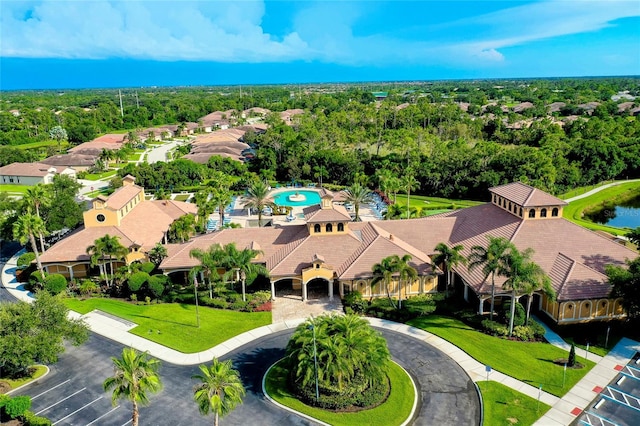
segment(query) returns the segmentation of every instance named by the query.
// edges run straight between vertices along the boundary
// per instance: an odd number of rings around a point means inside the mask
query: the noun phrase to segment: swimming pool
[[[316,205],[321,203],[321,199],[319,194],[317,191],[307,190],[288,190],[283,192],[278,193],[274,198],[275,203],[280,206],[290,206],[295,207]],[[304,196],[304,200],[297,201],[293,201],[289,198],[297,195]]]

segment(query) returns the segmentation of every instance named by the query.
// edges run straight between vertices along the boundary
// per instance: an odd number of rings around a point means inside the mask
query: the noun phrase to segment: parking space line
[[[36,413],[34,414],[38,415],[51,408],[63,402],[68,399],[85,390],[86,390],[86,387],[85,387],[61,400],[43,409]]]
[[[89,426],[93,424],[104,417],[111,413],[120,407],[119,405],[115,407],[111,409],[111,410],[95,419],[86,425],[87,426]]]
[[[70,379],[67,380],[43,392],[31,398],[31,400],[33,400],[55,389],[58,387],[70,382]]]
[[[101,396],[80,408],[66,416],[61,419],[58,420],[51,425],[55,425],[60,422],[77,413],[90,405],[103,398],[103,396]]]

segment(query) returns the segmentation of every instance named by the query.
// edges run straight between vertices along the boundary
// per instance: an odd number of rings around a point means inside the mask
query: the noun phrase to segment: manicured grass
[[[335,426],[343,425],[347,426],[360,425],[398,425],[405,421],[409,416],[413,407],[415,396],[414,388],[408,375],[401,367],[392,362],[387,373],[390,379],[392,391],[386,402],[375,408],[358,412],[343,412],[337,413],[309,406],[303,403],[287,390],[286,379],[288,371],[277,364],[268,371],[265,383],[265,388],[268,395],[281,404],[312,417]]]
[[[94,198],[100,195],[110,195],[113,191],[108,187],[104,187],[104,188],[96,190],[89,192],[84,195],[90,198]]]
[[[85,175],[84,179],[94,181],[111,177],[115,176],[117,172],[116,170],[109,170],[111,171],[106,171],[102,173],[96,174],[89,174]]]
[[[127,156],[127,160],[130,161],[139,161],[141,156],[141,153],[135,153]]]
[[[461,208],[474,206],[484,203],[470,200],[461,200],[415,195],[410,195],[410,207],[435,209],[435,208],[448,210],[454,208]],[[406,194],[398,194],[396,201],[398,204],[406,206]]]
[[[603,357],[607,355],[610,349],[605,348],[601,346],[593,345],[589,345],[589,352]],[[564,338],[565,341],[570,344],[574,344],[576,348],[576,352],[579,353],[584,354],[587,349],[586,345],[576,343],[572,338]],[[611,336],[609,343],[609,347],[612,348],[618,343],[622,336]]]
[[[0,379],[1,380],[8,383],[12,389],[16,389],[18,387],[33,381],[43,376],[47,371],[47,366],[39,365],[34,366],[35,370],[34,374],[31,376],[13,380],[14,379],[8,379],[4,378]]]
[[[188,194],[178,194],[174,199],[174,200],[179,201],[186,201],[192,195]]]
[[[541,385],[545,391],[558,396],[562,396],[586,374],[595,364],[577,355],[576,360],[586,368],[567,370],[565,384],[563,388],[563,366],[555,364],[554,360],[568,357],[568,352],[547,343],[514,341],[497,338],[477,331],[456,319],[437,315],[431,315],[411,320],[408,324],[430,332],[452,343],[480,362],[491,367],[496,370],[537,387]]]
[[[247,313],[199,307],[200,328],[196,328],[196,310],[194,305],[171,303],[144,305],[137,305],[117,300],[96,298],[87,300],[73,299],[65,299],[65,303],[68,308],[82,314],[98,309],[138,324],[139,325],[129,332],[184,353],[192,353],[206,350],[242,333],[272,323],[271,312],[263,312]]]
[[[577,224],[592,230],[601,230],[616,235],[624,235],[628,230],[624,228],[618,228],[597,224],[583,218],[583,211],[589,207],[596,206],[616,198],[621,197],[628,196],[631,191],[640,191],[640,182],[631,182],[625,183],[604,189],[588,197],[571,202],[569,205],[564,207],[563,212],[563,217]]]
[[[493,381],[483,381],[476,383],[481,391],[484,408],[484,425],[531,425],[547,411],[551,408],[550,406],[501,384]]]
[[[0,184],[0,192],[4,192],[16,194],[24,194],[26,191],[30,186],[30,185],[7,184],[6,184]]]
[[[54,140],[49,140],[47,141],[42,141],[29,143],[25,144],[15,145],[10,146],[17,148],[24,150],[31,149],[43,148],[47,147],[52,146],[56,148],[58,147],[58,142]],[[63,140],[60,145],[62,153],[69,145],[69,143]]]

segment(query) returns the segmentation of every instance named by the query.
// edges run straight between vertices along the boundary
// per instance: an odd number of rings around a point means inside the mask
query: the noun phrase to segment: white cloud
[[[598,31],[613,25],[617,19],[640,15],[640,9],[636,0],[622,1],[558,0],[524,4],[473,17],[411,30],[421,39],[403,37],[403,32],[387,31],[384,25],[373,26],[365,32],[373,2],[346,2],[328,1],[295,3],[297,12],[288,23],[289,32],[275,36],[264,31],[263,22],[269,5],[260,0],[240,1],[130,1],[80,0],[23,2],[3,0],[0,4],[1,57],[99,58],[117,57],[165,60],[200,60],[226,62],[281,62],[300,60],[359,65],[376,64],[384,65],[401,63],[491,65],[506,61],[504,49],[562,36]],[[442,1],[449,9],[442,19],[447,19],[459,4]],[[397,5],[411,11],[411,1]],[[387,19],[403,19],[401,14]],[[519,3],[503,2],[506,6]]]

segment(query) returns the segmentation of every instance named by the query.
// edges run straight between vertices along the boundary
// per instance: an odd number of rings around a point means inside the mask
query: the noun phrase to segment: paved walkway
[[[563,200],[569,203],[573,201],[587,197],[603,190],[610,187],[619,185],[632,182],[636,182],[640,181],[640,179],[632,179],[630,180],[614,181],[614,182],[600,186],[582,194],[565,200]]]
[[[602,358],[592,370],[561,399],[544,391],[499,372],[491,371],[489,379],[503,384],[552,406],[551,410],[535,424],[542,425],[568,425],[580,414],[597,395],[596,386],[605,387],[617,373],[616,366],[620,364],[626,364],[640,348],[640,343],[627,339],[622,339],[606,357]],[[297,327],[305,318],[292,318],[246,332],[203,352],[186,354],[171,349],[132,334],[127,331],[133,327],[129,323],[114,319],[98,311],[93,311],[84,315],[70,311],[71,317],[84,319],[93,332],[141,351],[147,351],[156,358],[176,365],[193,365],[210,362],[213,357],[220,357],[256,339],[280,331]],[[395,331],[425,342],[445,353],[461,366],[475,383],[487,379],[485,365],[475,360],[459,348],[445,340],[423,330],[403,324],[375,318],[366,318],[372,326]],[[20,300],[32,300],[16,281],[15,274],[17,254],[7,262],[2,271],[2,283],[9,291]],[[557,335],[551,331],[550,340],[559,344]]]

